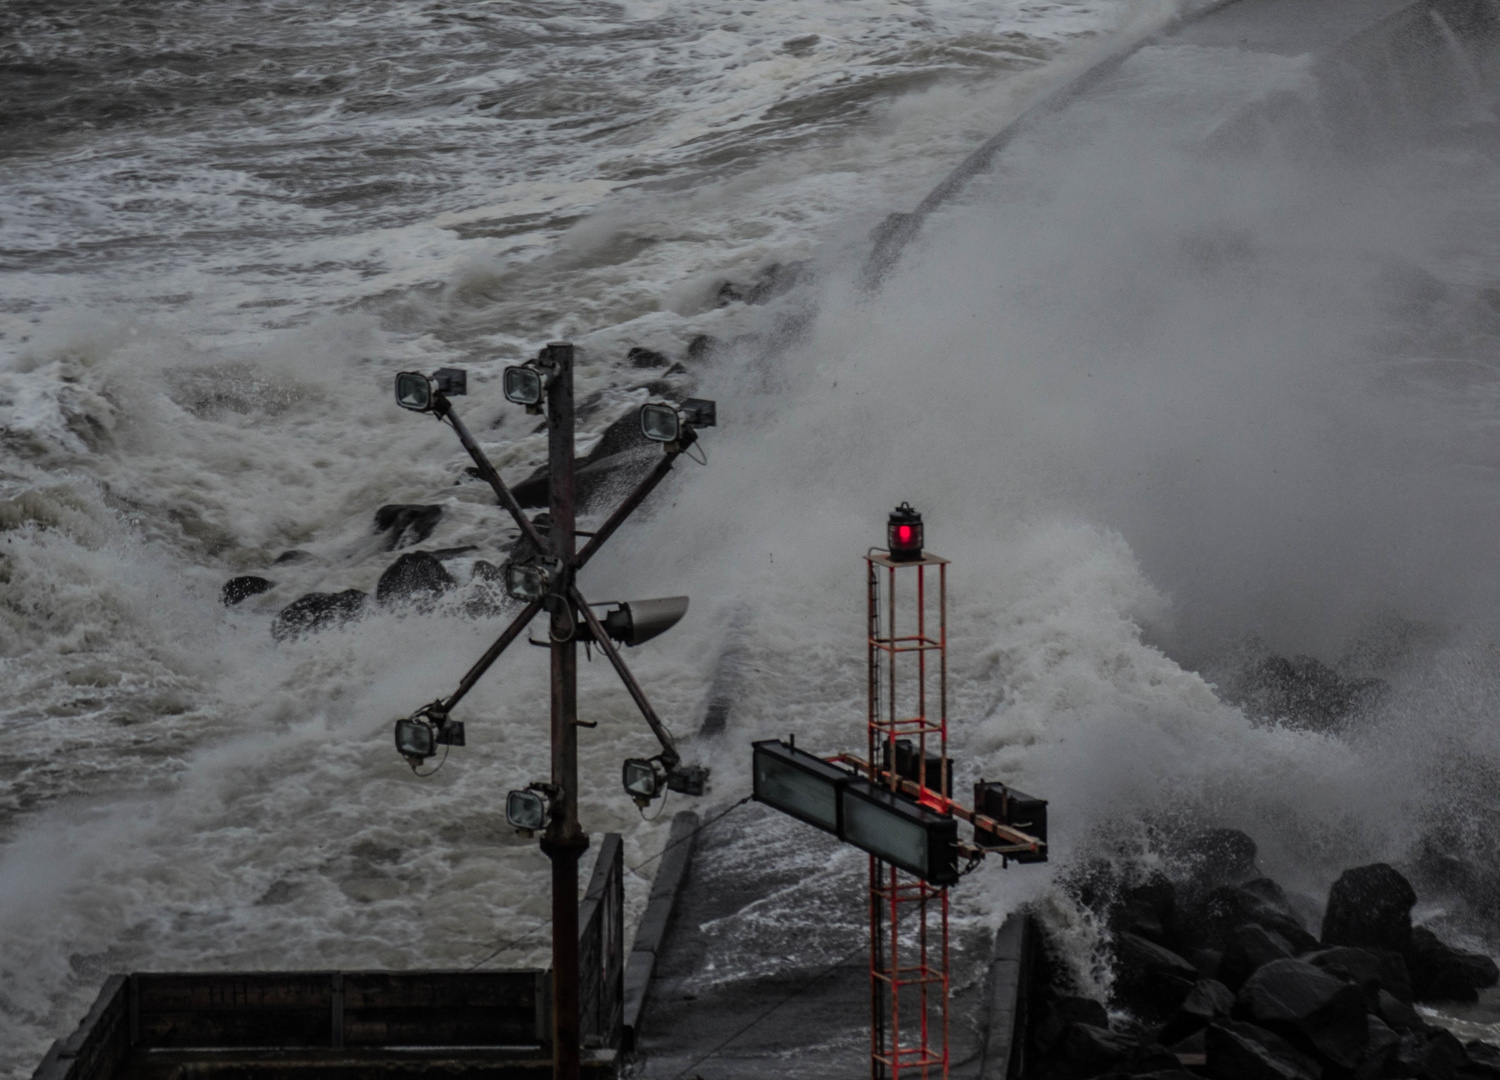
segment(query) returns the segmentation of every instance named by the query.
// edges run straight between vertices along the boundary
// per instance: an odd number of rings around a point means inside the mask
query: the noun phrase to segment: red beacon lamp
[[[921,514],[912,508],[907,502],[903,502],[889,515],[887,533],[889,557],[892,562],[919,562],[923,556],[924,532]]]

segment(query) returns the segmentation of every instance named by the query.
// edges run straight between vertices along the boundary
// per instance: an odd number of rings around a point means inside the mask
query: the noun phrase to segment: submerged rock
[[[266,592],[274,587],[274,583],[265,578],[253,575],[243,575],[231,579],[221,588],[221,603],[226,606],[233,606],[249,598]]]
[[[343,625],[362,614],[367,595],[359,590],[350,589],[337,593],[309,593],[292,602],[277,615],[272,625],[272,635],[278,641]]]
[[[426,552],[410,552],[404,554],[383,573],[376,587],[376,601],[383,606],[407,603],[430,604],[457,583],[434,555]]]
[[[1310,656],[1285,657],[1271,656],[1262,660],[1245,673],[1240,695],[1248,711],[1261,717],[1315,730],[1327,731],[1339,729],[1350,714],[1378,699],[1386,685],[1378,679],[1345,679],[1330,667]]]
[[[378,508],[374,520],[376,532],[388,534],[386,550],[394,550],[424,541],[432,534],[443,514],[443,509],[440,505],[389,504]]]

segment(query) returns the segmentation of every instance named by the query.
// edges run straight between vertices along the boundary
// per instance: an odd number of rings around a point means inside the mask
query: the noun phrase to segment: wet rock
[[[380,577],[376,590],[376,598],[381,607],[407,603],[430,604],[455,585],[455,581],[436,557],[426,552],[409,552],[401,556]]]
[[[1177,1067],[1177,1060],[1158,1044],[1146,1043],[1127,1035],[1089,1024],[1075,1023],[1068,1027],[1059,1041],[1049,1062],[1051,1075],[1070,1080],[1082,1080],[1114,1072],[1122,1072],[1128,1075]]]
[[[727,280],[721,283],[714,294],[716,306],[723,307],[744,300],[744,293],[740,287]]]
[[[1050,997],[1041,1003],[1031,1021],[1032,1036],[1037,1047],[1045,1052],[1055,1046],[1070,1025],[1080,1023],[1100,1028],[1108,1028],[1108,1017],[1103,1004],[1096,1000],[1079,996],[1061,995]]]
[[[1400,1036],[1378,1018],[1372,1015],[1367,1017],[1367,1037],[1365,1055],[1354,1071],[1355,1080],[1376,1080],[1385,1075],[1388,1067],[1394,1059],[1400,1045]]]
[[[690,340],[686,348],[686,358],[693,361],[698,361],[707,357],[718,345],[718,340],[707,334],[699,334]]]
[[[1210,1026],[1205,1033],[1206,1069],[1211,1076],[1235,1080],[1321,1080],[1323,1070],[1319,1063],[1274,1033],[1251,1024],[1233,1021],[1224,1021]]]
[[[1377,994],[1377,1013],[1388,1026],[1397,1031],[1417,1031],[1422,1030],[1427,1026],[1409,1002],[1402,1000],[1389,991],[1382,989]]]
[[[1292,958],[1293,951],[1285,939],[1257,924],[1241,924],[1230,932],[1218,969],[1218,978],[1229,990],[1237,992],[1257,969],[1272,961]]]
[[[669,357],[658,351],[638,346],[630,348],[627,354],[627,362],[632,366],[638,368],[649,368],[666,367],[670,362]]]
[[[1500,971],[1490,957],[1453,948],[1440,940],[1428,929],[1420,927],[1413,929],[1404,954],[1410,973],[1414,1000],[1422,1001],[1477,1001],[1478,990],[1494,986],[1500,979]]]
[[[1132,933],[1164,946],[1170,946],[1170,930],[1175,916],[1175,888],[1170,880],[1161,875],[1155,875],[1147,881],[1122,889],[1111,909],[1110,922],[1114,931]]]
[[[1213,889],[1185,908],[1179,920],[1179,931],[1183,938],[1200,946],[1224,948],[1233,929],[1244,924],[1252,923],[1274,932],[1284,939],[1295,952],[1316,947],[1317,941],[1305,928],[1292,910],[1284,895],[1275,883],[1262,878],[1239,885],[1224,885]]]
[[[1382,988],[1410,998],[1410,985],[1405,962],[1401,955],[1391,950],[1360,949],[1347,946],[1339,946],[1306,954],[1303,959],[1339,978],[1359,986],[1365,995],[1368,1007],[1373,1010],[1378,1008],[1378,995]]]
[[[763,269],[758,279],[745,294],[745,302],[751,304],[763,304],[790,291],[799,284],[811,278],[810,263],[803,261],[786,263],[773,263]]]
[[[1178,1009],[1200,976],[1195,967],[1179,955],[1138,935],[1123,932],[1115,937],[1116,979],[1114,989],[1117,1000],[1139,1016],[1149,1019],[1165,1018]]]
[[[221,588],[221,602],[226,606],[233,606],[249,598],[266,592],[274,587],[274,583],[262,577],[251,575],[243,575],[231,579]]]
[[[1234,884],[1260,875],[1256,865],[1257,845],[1249,835],[1238,829],[1226,828],[1213,828],[1195,835],[1184,846],[1182,854],[1189,867],[1190,876],[1197,881],[1210,885]]]
[[[1162,1043],[1175,1044],[1203,1029],[1213,1022],[1228,1017],[1235,1002],[1235,995],[1229,988],[1216,980],[1201,980],[1194,984],[1179,1008],[1162,1028],[1158,1037]]]
[[[1422,1031],[1402,1033],[1395,1053],[1387,1071],[1390,1075],[1415,1078],[1419,1080],[1460,1080],[1464,1075],[1460,1072],[1468,1063],[1468,1056],[1462,1044],[1447,1029],[1433,1028]]]
[[[1464,1045],[1470,1063],[1468,1069],[1471,1074],[1475,1073],[1485,1078],[1500,1078],[1500,1048],[1474,1039]]]
[[[340,626],[358,617],[363,611],[367,595],[359,590],[351,589],[336,593],[309,593],[292,602],[277,615],[272,626],[272,636],[279,641]]]
[[[1405,877],[1388,864],[1377,863],[1344,871],[1332,886],[1322,928],[1322,939],[1325,945],[1373,946],[1404,950],[1411,936],[1411,909],[1416,901],[1416,894]]]
[[[1287,1039],[1303,1049],[1344,1068],[1354,1068],[1364,1056],[1368,1033],[1365,998],[1359,989],[1302,960],[1287,959],[1268,962],[1251,975],[1240,992],[1235,1012],[1244,1018]]]
[[[388,534],[386,550],[394,550],[424,541],[431,535],[442,516],[443,508],[436,505],[390,504],[377,509],[374,520],[376,532]]]
[[[303,562],[312,558],[311,554],[305,551],[298,549],[292,549],[282,553],[273,561],[273,565],[280,565]]]

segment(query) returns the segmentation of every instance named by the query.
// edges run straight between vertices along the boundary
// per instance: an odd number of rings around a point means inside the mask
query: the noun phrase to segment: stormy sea
[[[583,575],[591,598],[692,597],[684,621],[628,658],[690,758],[711,768],[708,792],[641,813],[620,788],[620,764],[657,746],[606,663],[580,666],[582,819],[591,834],[624,834],[628,911],[641,911],[673,810],[725,808],[750,792],[750,741],[786,735],[827,754],[863,745],[866,702],[864,556],[902,500],[923,512],[929,548],[949,558],[951,745],[958,790],[983,775],[1051,800],[1051,861],[1024,870],[987,864],[953,892],[957,926],[994,926],[1023,903],[1039,913],[1075,989],[1107,1001],[1114,975],[1106,925],[1079,882],[1172,874],[1202,829],[1240,829],[1315,934],[1330,885],[1344,868],[1388,862],[1416,888],[1415,921],[1474,954],[1500,955],[1500,80],[1494,35],[1463,39],[1438,16],[1430,79],[1359,54],[1321,67],[1294,50],[1271,60],[1222,42],[1164,49],[1149,40],[1191,10],[1169,0],[422,0],[5,0],[0,28],[0,1074],[26,1077],[117,970],[543,967],[548,961],[548,860],[503,821],[504,793],[547,774],[547,663],[522,640],[464,702],[467,745],[422,779],[393,750],[392,721],[450,689],[519,609],[494,578],[517,534],[447,427],[395,404],[396,371],[467,370],[459,411],[501,473],[518,485],[546,462],[545,427],[501,395],[501,372],[552,340],[576,344],[580,456],[610,464],[584,498],[580,528],[595,526],[639,471],[639,452],[616,453],[642,403],[713,398],[719,422]],[[1111,89],[994,156],[878,267],[870,247],[983,142],[1079,73],[1141,41]],[[1500,997],[1423,1008],[1466,1038],[1500,1036]],[[430,596],[379,588],[397,558],[420,550],[442,567]],[[302,623],[281,614],[301,596],[355,591],[344,605]],[[696,739],[717,685],[733,685],[723,732]]]

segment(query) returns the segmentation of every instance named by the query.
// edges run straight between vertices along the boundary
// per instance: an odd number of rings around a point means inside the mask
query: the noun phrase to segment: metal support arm
[[[575,585],[569,591],[571,600],[582,613],[599,647],[605,654],[626,687],[662,747],[662,760],[669,772],[681,762],[671,735],[667,730],[587,602]]]
[[[526,606],[464,676],[454,693],[440,704],[444,717],[461,701],[504,651],[520,634],[542,608],[542,600],[534,600]]]
[[[555,548],[534,526],[487,457],[459,418],[450,401],[441,394],[435,394],[432,410],[439,417],[447,419],[454,429],[464,447],[474,461],[482,477],[490,484],[500,503],[511,515],[522,533],[536,548],[538,552],[554,557]]]

